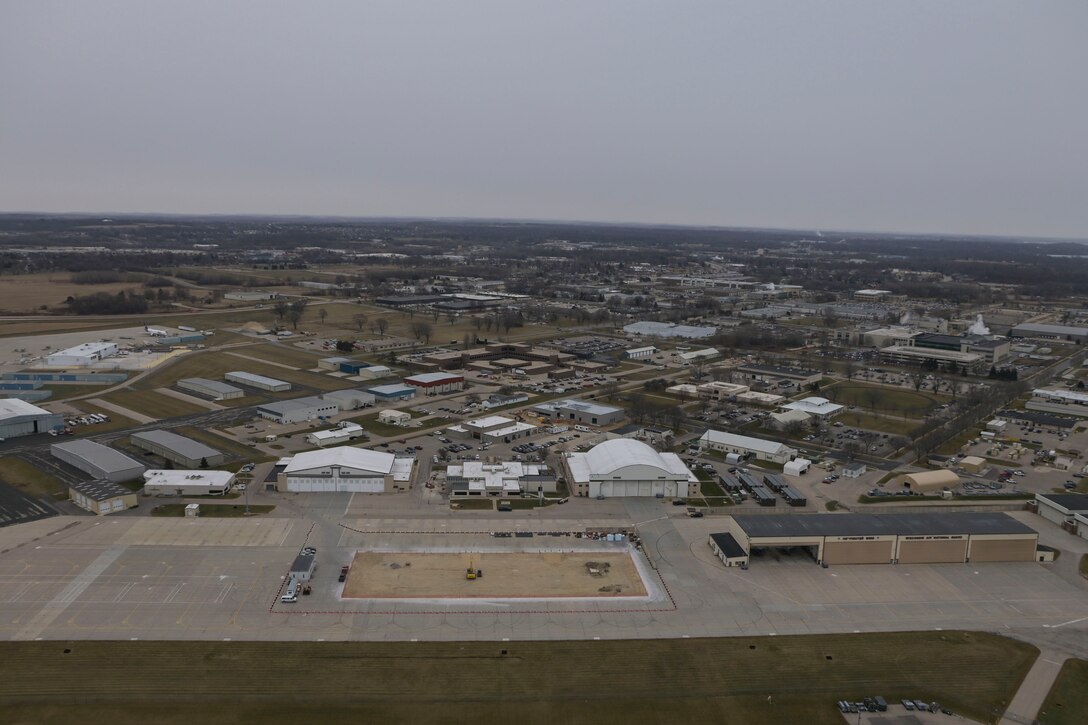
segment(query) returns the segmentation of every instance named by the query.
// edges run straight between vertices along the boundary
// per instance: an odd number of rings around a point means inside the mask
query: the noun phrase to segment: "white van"
[[[288,603],[297,602],[298,596],[298,584],[296,580],[292,579],[288,584],[287,588],[281,596],[281,602]]]

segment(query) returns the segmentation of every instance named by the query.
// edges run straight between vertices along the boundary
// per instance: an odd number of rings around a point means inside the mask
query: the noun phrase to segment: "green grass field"
[[[856,406],[864,409],[916,418],[923,417],[936,406],[950,399],[928,393],[898,388],[893,388],[853,382],[843,382],[823,389],[821,395],[837,403]]]
[[[0,647],[5,662],[15,663],[0,681],[0,698],[6,722],[128,725],[132,723],[294,723],[311,720],[327,723],[593,723],[597,725],[702,722],[762,725],[793,723],[842,725],[834,701],[881,694],[891,702],[907,696],[937,701],[966,716],[989,722],[1005,707],[1039,652],[1032,646],[986,633],[938,632],[676,640],[406,643],[224,642],[4,642]]]
[[[1065,662],[1040,711],[1037,720],[1044,725],[1080,725],[1088,721],[1088,660],[1070,659]]]
[[[264,364],[255,360],[242,358],[219,351],[207,351],[187,355],[172,363],[167,363],[160,369],[134,383],[133,388],[139,390],[149,390],[161,387],[170,387],[180,378],[199,377],[220,380],[226,372],[241,370],[273,378],[320,391],[336,390],[346,387],[345,382],[324,375]],[[262,350],[259,346],[244,346],[232,351],[254,357],[260,357]],[[296,390],[289,393],[275,395],[295,397],[303,393]]]
[[[113,393],[102,397],[102,399],[133,411],[159,419],[163,419],[208,412],[207,408],[164,394],[149,390],[137,391],[129,390]]]
[[[494,500],[488,499],[461,497],[457,497],[450,500],[450,507],[462,510],[494,510]]]
[[[39,389],[52,391],[53,395],[47,401],[54,402],[66,400],[74,397],[93,394],[102,392],[114,386],[111,385],[94,384],[45,384]]]
[[[16,488],[32,496],[50,500],[63,499],[67,497],[67,487],[63,482],[26,461],[12,456],[0,457],[0,481]]]
[[[836,420],[843,422],[847,426],[897,435],[907,435],[920,425],[918,420],[906,420],[887,418],[877,415],[873,415],[857,410],[843,412]]]

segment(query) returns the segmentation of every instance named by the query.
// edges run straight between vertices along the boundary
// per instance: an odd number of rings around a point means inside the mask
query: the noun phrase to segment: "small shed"
[[[983,458],[978,456],[965,456],[960,462],[960,467],[965,471],[972,473],[980,473],[988,467],[987,461]]]
[[[842,477],[849,478],[855,479],[860,477],[867,472],[867,466],[863,463],[855,462],[843,466]]]
[[[800,476],[807,472],[813,463],[810,460],[802,458],[797,458],[784,464],[783,469],[783,474],[790,476]]]
[[[185,510],[185,517],[192,518],[199,517],[200,513],[200,505],[196,503],[191,503],[186,505]]]

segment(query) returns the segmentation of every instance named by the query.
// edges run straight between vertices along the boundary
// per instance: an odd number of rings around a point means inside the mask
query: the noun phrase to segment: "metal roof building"
[[[15,398],[0,399],[0,438],[11,438],[48,432],[50,430],[64,428],[63,417],[25,401]]]
[[[640,321],[623,326],[623,330],[626,334],[650,336],[666,338],[679,337],[677,338],[695,339],[712,337],[717,331],[716,327],[682,325],[674,323],[651,321]]]
[[[817,564],[944,563],[1035,561],[1038,537],[1035,530],[1004,513],[935,512],[908,514],[850,514],[741,515],[728,517],[725,528],[749,557],[742,564],[763,549],[806,549]]]
[[[116,483],[140,477],[146,469],[144,465],[120,452],[101,444],[86,440],[76,440],[50,445],[50,451],[53,456],[87,473],[95,478]]]
[[[132,433],[129,440],[133,446],[152,453],[183,467],[191,469],[213,467],[225,463],[226,457],[224,453],[201,442],[164,430]]]
[[[254,388],[275,392],[283,392],[291,390],[292,386],[291,383],[260,375],[241,371],[233,371],[225,373],[224,378],[225,380]]]
[[[621,408],[572,399],[545,402],[533,406],[533,410],[550,416],[557,420],[562,419],[590,425],[609,425],[622,421],[625,417],[625,411]]]
[[[782,443],[727,432],[712,430],[707,430],[699,439],[699,446],[703,448],[744,455],[752,454],[758,459],[767,460],[784,463],[794,458],[798,454],[796,450]]]
[[[203,378],[185,378],[177,381],[176,386],[179,390],[189,393],[195,393],[216,400],[222,400],[242,397],[246,394],[242,389],[222,382]]]

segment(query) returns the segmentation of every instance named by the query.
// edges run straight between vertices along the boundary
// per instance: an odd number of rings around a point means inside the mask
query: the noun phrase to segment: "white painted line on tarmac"
[[[1051,628],[1057,628],[1072,624],[1075,624],[1083,621],[1088,620],[1088,616],[1083,617],[1058,624],[1054,625],[1051,625]]]

